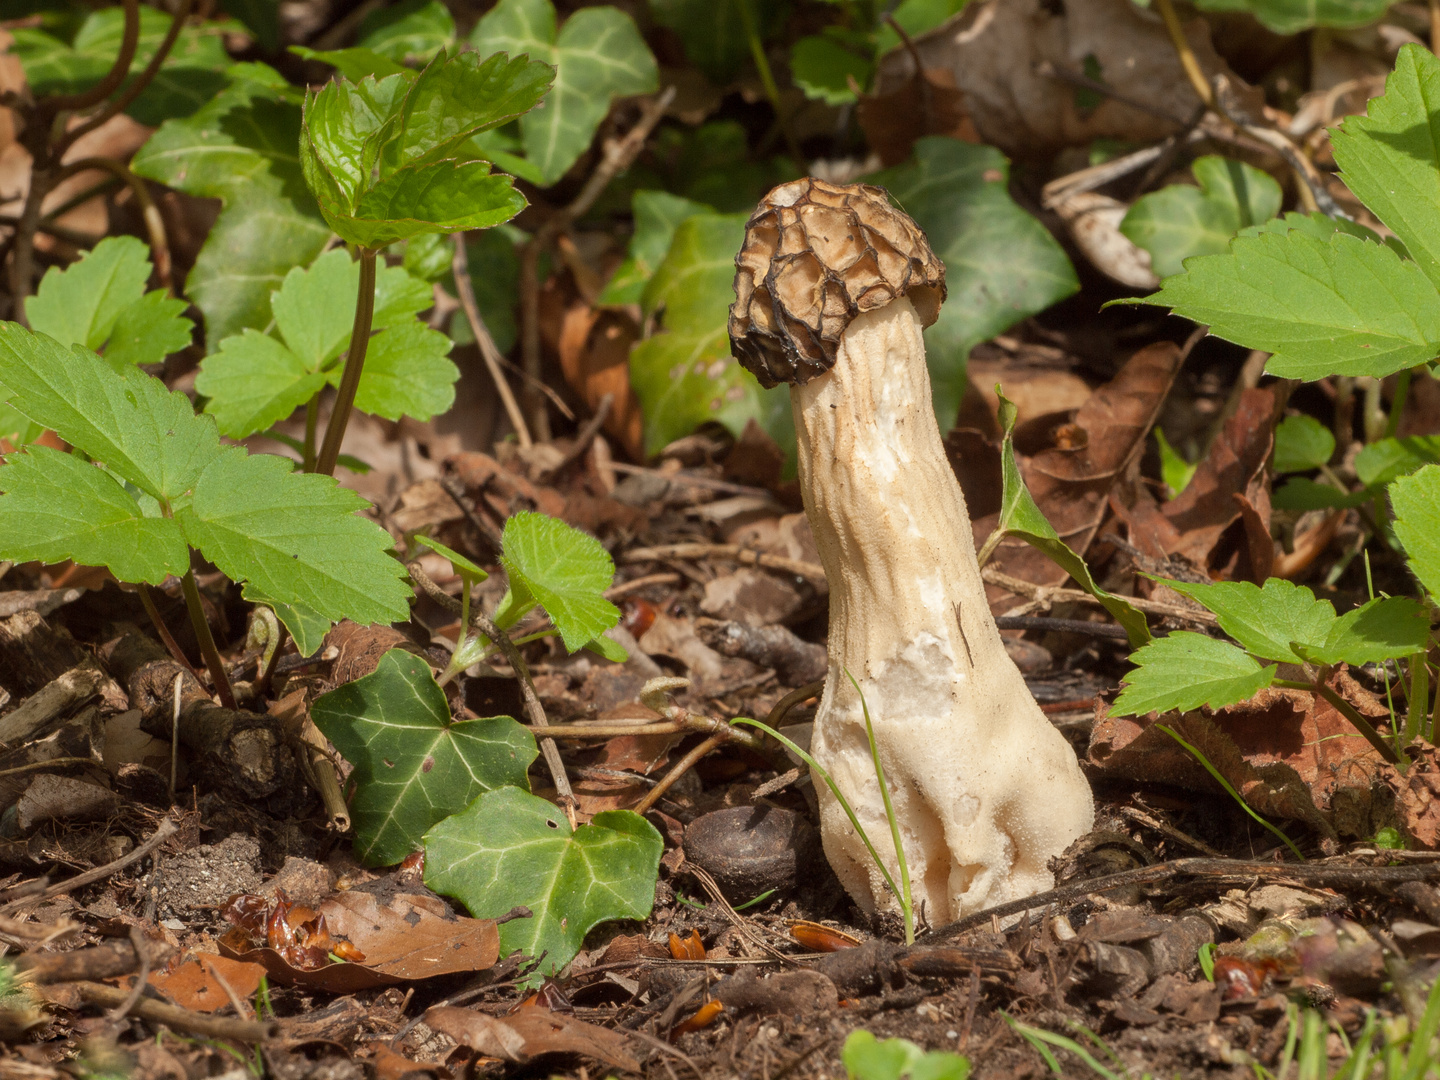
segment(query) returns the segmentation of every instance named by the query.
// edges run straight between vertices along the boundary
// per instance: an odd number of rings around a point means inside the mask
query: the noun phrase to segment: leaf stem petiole
[[[362,372],[373,320],[378,252],[374,249],[360,248],[360,270],[355,319],[352,327],[351,340],[341,380],[314,471],[326,475],[333,475],[339,455],[341,442],[351,413]]]
[[[181,581],[187,608],[203,657],[223,706],[234,712],[238,707],[223,661],[210,630],[204,611],[198,587],[192,570],[187,570]]]

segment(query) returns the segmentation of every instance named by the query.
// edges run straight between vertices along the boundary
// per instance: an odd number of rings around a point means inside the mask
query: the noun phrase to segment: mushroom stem
[[[845,793],[894,874],[898,871],[866,737],[860,698],[845,676],[848,667],[868,701],[918,904],[938,924],[1052,887],[1048,861],[1092,826],[1093,798],[1070,746],[1042,713],[1006,653],[988,608],[963,495],[947,460],[935,420],[920,320],[908,296],[854,317],[842,335],[833,369],[791,389],[802,492],[830,589],[829,669],[811,751]],[[880,873],[835,798],[818,783],[825,852],[847,890],[866,910],[897,908]]]

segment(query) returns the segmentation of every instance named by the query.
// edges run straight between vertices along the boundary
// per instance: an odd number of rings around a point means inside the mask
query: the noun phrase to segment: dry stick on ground
[[[132,1015],[151,1022],[163,1024],[176,1030],[213,1038],[255,1043],[277,1038],[283,1030],[278,1022],[262,1022],[202,1014],[173,1005],[141,998],[130,1011]],[[127,992],[113,987],[91,982],[78,982],[73,984],[82,999],[88,1003],[109,1008],[122,1004],[127,996]]]
[[[629,168],[676,95],[675,87],[669,87],[657,97],[646,103],[636,124],[624,138],[607,140],[600,163],[575,199],[544,222],[522,250],[520,261],[521,340],[523,368],[528,378],[525,404],[532,434],[539,441],[548,441],[550,434],[548,414],[531,383],[540,382],[539,262],[541,254],[578,219],[586,213],[614,178]]]
[[[744,565],[753,565],[797,575],[823,587],[826,580],[824,569],[818,564],[756,552],[735,544],[695,543],[679,543],[632,549],[620,556],[622,562],[660,561],[671,559],[693,560],[707,558],[731,559]]]
[[[503,533],[491,523],[485,520],[470,506],[465,503],[463,488],[452,478],[444,476],[440,481],[442,487],[470,523],[491,548],[491,554],[498,558],[503,550]]]
[[[483,634],[497,646],[510,664],[519,682],[524,709],[533,729],[547,729],[549,724],[526,663],[511,638],[477,607],[473,605],[470,615],[472,628]],[[540,736],[539,745],[556,787],[557,801],[565,812],[572,828],[576,826],[575,808],[577,804],[555,741],[550,736]],[[407,565],[409,576],[434,600],[458,615],[460,604],[442,590],[425,572],[417,561]]]
[[[571,465],[580,460],[586,453],[603,426],[610,413],[614,399],[614,394],[607,392],[597,405],[592,416],[577,434],[574,443],[557,464],[545,470],[540,477],[541,482],[548,483]]]
[[[1210,881],[1216,885],[1238,885],[1257,880],[1292,880],[1302,885],[1337,888],[1393,886],[1404,882],[1440,879],[1440,864],[1374,867],[1281,863],[1196,857],[1178,860],[1075,882],[1021,899],[989,908],[933,930],[927,936],[929,941],[943,941],[998,920],[1028,911],[1122,888],[1190,878]]]
[[[127,854],[116,860],[56,884],[46,887],[43,891],[11,901],[0,908],[0,912],[7,912],[28,904],[40,902],[72,891],[83,886],[102,880],[147,856],[177,832],[178,828],[173,819],[168,817],[162,820],[151,836]]]
[[[500,353],[479,311],[468,267],[468,258],[464,233],[458,232],[452,235],[454,250],[452,269],[457,295],[476,343],[522,448],[531,447],[533,441],[522,411],[502,370]]]
[[[1052,603],[1079,603],[1100,606],[1099,601],[1082,590],[1042,586],[1008,574],[992,566],[986,566],[982,571],[982,576],[986,582],[1027,597],[1045,611]],[[1138,597],[1125,597],[1126,601],[1143,613],[1186,621],[1201,625],[1212,626],[1217,624],[1216,616],[1210,612]]]

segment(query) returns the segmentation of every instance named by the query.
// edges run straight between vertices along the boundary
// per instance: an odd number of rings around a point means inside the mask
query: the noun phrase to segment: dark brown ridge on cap
[[[768,388],[783,383],[803,384],[833,367],[843,332],[854,317],[908,295],[924,326],[932,325],[946,296],[943,264],[934,255],[923,232],[910,217],[892,205],[884,188],[864,184],[836,185],[809,177],[774,187],[748,220],[743,246],[736,257],[735,300],[731,307],[728,327],[733,355]]]

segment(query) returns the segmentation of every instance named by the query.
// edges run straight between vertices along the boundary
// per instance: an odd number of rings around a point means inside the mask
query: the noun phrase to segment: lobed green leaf
[[[1131,655],[1131,661],[1137,665],[1123,680],[1124,688],[1111,707],[1114,715],[1138,715],[1151,712],[1188,711],[1204,706],[1219,709],[1248,699],[1271,683],[1278,669],[1273,665],[1264,667],[1236,646],[1198,633],[1182,631],[1155,640]]]
[[[502,563],[507,571],[515,605],[523,608],[527,596],[540,604],[550,616],[569,651],[574,652],[619,623],[619,610],[602,594],[613,584],[614,562],[597,539],[555,518],[535,512],[522,512],[507,519],[502,538]]]

